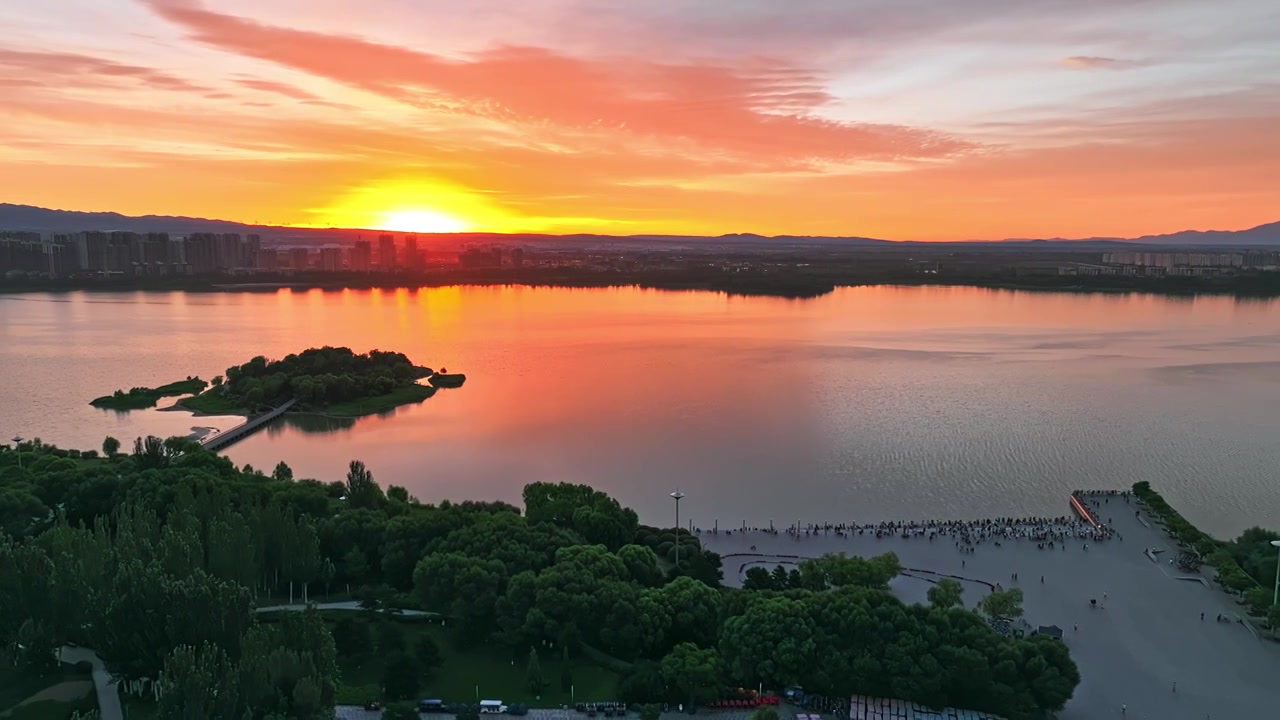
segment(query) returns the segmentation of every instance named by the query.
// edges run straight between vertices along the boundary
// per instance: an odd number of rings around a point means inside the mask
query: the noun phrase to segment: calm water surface
[[[363,459],[383,485],[401,484],[423,500],[494,498],[517,502],[524,483],[540,480],[591,483],[636,508],[647,522],[671,522],[673,488],[686,492],[681,511],[702,527],[795,522],[1064,513],[1071,488],[1120,487],[1148,479],[1204,529],[1226,536],[1252,524],[1280,525],[1280,303],[1229,299],[1023,293],[969,288],[849,288],[810,302],[623,289],[442,288],[418,290],[231,294],[148,293],[29,295],[0,298],[0,438],[18,433],[67,447],[97,448],[108,433],[128,443],[138,434],[185,434],[194,426],[229,427],[237,418],[196,418],[181,412],[112,413],[87,406],[88,400],[119,388],[166,383],[195,373],[207,379],[257,354],[276,357],[322,344],[403,351],[417,362],[468,374],[467,385],[411,407],[337,427],[316,418],[288,418],[228,450],[234,461],[268,469],[283,458],[300,476],[340,480],[350,459]]]

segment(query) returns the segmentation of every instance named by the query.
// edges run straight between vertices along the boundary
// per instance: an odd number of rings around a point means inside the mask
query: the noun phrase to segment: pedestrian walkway
[[[61,662],[73,664],[84,660],[92,664],[92,678],[95,688],[101,720],[123,720],[124,716],[120,700],[118,685],[107,670],[102,660],[93,650],[76,646],[65,646],[60,649]]]

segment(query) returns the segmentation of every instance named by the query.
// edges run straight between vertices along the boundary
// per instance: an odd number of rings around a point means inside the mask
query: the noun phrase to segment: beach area
[[[697,530],[703,546],[722,555],[725,585],[739,588],[750,567],[791,568],[803,559],[831,553],[865,556],[896,552],[904,571],[890,586],[905,603],[925,602],[928,589],[941,577],[953,577],[963,584],[965,605],[972,608],[991,589],[1016,587],[1024,590],[1025,629],[1057,625],[1079,667],[1082,681],[1058,720],[1090,720],[1113,717],[1188,720],[1274,716],[1276,706],[1275,669],[1280,666],[1280,646],[1242,621],[1243,608],[1211,581],[1212,569],[1184,573],[1171,561],[1179,548],[1135,498],[1128,494],[1095,493],[1080,496],[1107,536],[1077,516],[956,522],[938,521],[852,527],[801,519],[801,528]]]

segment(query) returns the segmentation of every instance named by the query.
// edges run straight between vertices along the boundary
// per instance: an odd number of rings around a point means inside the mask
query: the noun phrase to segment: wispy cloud
[[[1068,68],[1086,70],[1090,69],[1121,70],[1140,67],[1146,63],[1136,60],[1094,56],[1071,56],[1062,59],[1061,63]]]
[[[641,138],[689,139],[704,147],[737,153],[820,159],[944,157],[972,149],[972,143],[929,130],[900,126],[835,122],[810,113],[831,99],[819,73],[775,60],[757,58],[731,66],[720,64],[661,63],[637,58],[580,59],[540,47],[501,47],[454,59],[348,36],[330,35],[262,24],[247,19],[213,12],[185,0],[142,0],[163,17],[185,28],[196,41],[321,77],[410,104],[427,104],[532,128],[546,123],[559,128],[587,131],[604,128]]]
[[[207,92],[207,87],[156,69],[121,63],[108,59],[73,53],[23,51],[0,48],[0,80],[26,84],[39,83],[55,87],[69,85],[103,87],[129,82],[153,89],[192,92]]]

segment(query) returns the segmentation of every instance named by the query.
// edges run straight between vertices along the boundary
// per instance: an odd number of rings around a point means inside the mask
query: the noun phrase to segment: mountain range
[[[265,236],[316,237],[333,234],[345,235],[353,229],[321,229],[252,225],[224,220],[160,215],[128,216],[113,212],[87,212],[51,209],[34,206],[0,203],[0,230],[31,231],[46,233],[66,233],[90,230],[185,233],[202,232],[256,232]],[[1206,247],[1280,246],[1280,221],[1238,231],[1202,231],[1190,230],[1160,235],[1150,235],[1134,238],[1099,237],[1074,239],[1064,238],[1012,238],[996,242],[1017,243],[1121,243],[1167,246]],[[746,233],[706,237],[663,235],[629,236],[625,239],[681,240],[688,241],[701,239],[723,243],[797,243],[831,245],[879,245],[899,242],[854,236],[826,237],[800,236],[765,236]],[[484,233],[464,233],[454,236],[460,238],[509,238],[513,236]],[[544,236],[532,235],[522,237],[557,237],[561,239],[607,239],[601,235]]]

